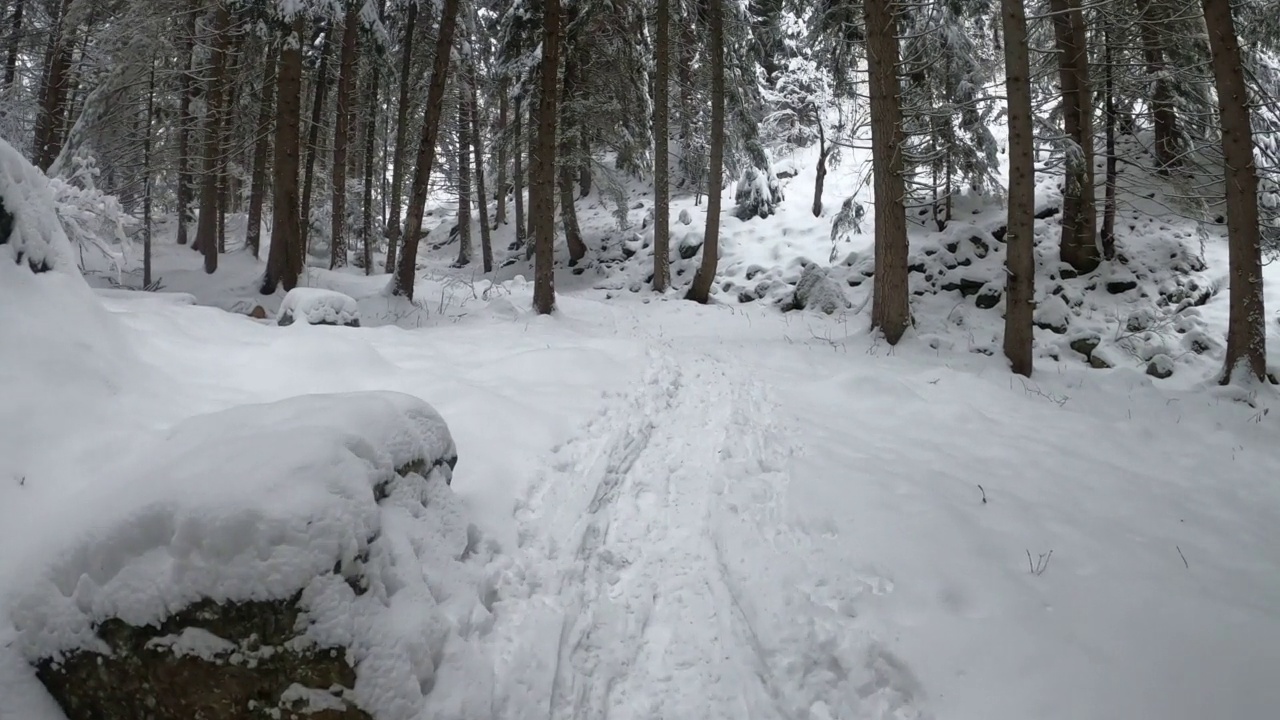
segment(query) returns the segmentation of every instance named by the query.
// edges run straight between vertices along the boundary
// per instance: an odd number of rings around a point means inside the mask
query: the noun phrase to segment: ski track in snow
[[[831,578],[813,570],[818,540],[786,521],[784,505],[788,460],[798,447],[777,427],[767,387],[709,356],[678,356],[666,349],[650,351],[644,378],[626,395],[610,399],[578,436],[556,449],[551,466],[537,476],[517,510],[522,566],[549,568],[550,578],[527,578],[529,597],[546,596],[537,632],[552,633],[559,620],[558,642],[554,648],[547,634],[542,650],[556,655],[547,665],[525,664],[522,688],[548,685],[535,713],[524,703],[518,717],[613,719],[644,718],[923,718],[919,688],[908,670],[858,622],[858,595],[889,590],[892,583],[875,577]]]

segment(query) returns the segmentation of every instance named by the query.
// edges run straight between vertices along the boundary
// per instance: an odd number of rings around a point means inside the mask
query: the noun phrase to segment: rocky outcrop
[[[114,618],[101,623],[95,632],[109,652],[78,651],[60,660],[46,659],[37,665],[37,675],[70,720],[134,719],[167,720],[297,719],[336,720],[368,720],[372,717],[342,697],[354,687],[356,675],[343,648],[314,647],[302,636],[306,623],[299,627],[300,594],[286,600],[231,603],[198,602],[171,616],[159,626],[134,627]]]

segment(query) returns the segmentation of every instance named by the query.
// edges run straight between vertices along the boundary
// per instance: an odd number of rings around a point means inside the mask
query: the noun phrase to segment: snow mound
[[[846,296],[842,284],[833,280],[826,270],[816,265],[809,265],[804,271],[790,299],[783,306],[783,310],[797,310],[808,309],[830,315],[842,310],[849,309],[852,305]]]
[[[485,615],[480,570],[468,570],[464,558],[475,554],[478,534],[448,487],[457,453],[447,425],[431,406],[412,396],[389,392],[302,396],[266,405],[242,406],[188,419],[146,438],[71,492],[75,499],[54,497],[39,510],[41,524],[26,541],[39,550],[0,579],[0,608],[7,607],[14,648],[30,663],[109,648],[96,633],[102,622],[114,618],[136,627],[155,625],[197,602],[277,601],[298,597],[306,619],[305,639],[320,647],[346,647],[357,670],[355,703],[380,718],[411,717],[424,701],[438,659],[458,626],[457,613],[468,619]]]
[[[284,326],[299,321],[313,325],[319,324],[358,327],[360,323],[359,305],[355,299],[347,295],[331,290],[306,287],[299,287],[289,291],[282,302],[279,313],[278,324]]]
[[[0,258],[6,257],[16,264],[25,262],[33,272],[39,273],[51,270],[67,273],[77,273],[77,268],[68,238],[58,218],[54,199],[47,178],[6,141],[0,138],[0,248]]]

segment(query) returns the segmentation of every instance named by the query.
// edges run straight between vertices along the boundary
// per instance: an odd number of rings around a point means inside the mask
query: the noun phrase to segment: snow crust
[[[300,320],[308,324],[327,324],[345,326],[359,323],[360,315],[358,302],[349,296],[332,290],[310,287],[297,287],[288,292],[281,304],[279,313],[281,325]]]

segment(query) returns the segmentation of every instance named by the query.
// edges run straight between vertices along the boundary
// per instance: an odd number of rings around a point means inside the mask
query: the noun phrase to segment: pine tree
[[[418,247],[438,135],[447,78],[450,66],[450,53],[453,43],[460,0],[444,0],[437,36],[433,70],[426,100],[426,108],[410,194],[410,202],[405,221],[403,247],[396,273],[392,279],[391,294],[405,296],[412,301],[416,275]]]
[[[911,322],[908,285],[908,243],[904,202],[905,196],[903,147],[905,140],[900,102],[900,87],[897,79],[899,51],[896,20],[892,8],[892,0],[864,0],[868,32],[867,45],[870,92],[875,211],[875,264],[871,327],[881,331],[890,345],[897,344]]]
[[[718,263],[719,224],[720,220],[725,146],[725,37],[723,11],[723,0],[709,0],[709,60],[711,79],[711,127],[707,214],[700,266],[686,295],[686,299],[705,304],[709,301],[711,288],[714,282]]]
[[[1004,336],[1004,351],[1014,373],[1030,377],[1032,370],[1035,259],[1034,250],[1035,157],[1026,18],[1022,0],[1002,0],[1001,8],[1006,72],[1006,94],[1008,99],[1009,159],[1009,188],[1006,242],[1006,310]]]
[[[1208,30],[1221,125],[1226,196],[1230,274],[1229,294],[1230,306],[1225,364],[1221,382],[1227,384],[1250,376],[1261,381],[1266,378],[1266,342],[1260,230],[1253,140],[1248,91],[1244,75],[1244,63],[1235,26],[1230,0],[1203,0],[1205,22]]]
[[[534,309],[540,314],[551,314],[555,309],[554,270],[554,217],[556,166],[556,140],[558,80],[561,39],[561,12],[559,0],[544,0],[543,7],[542,59],[540,65],[539,103],[535,150],[531,155],[531,189],[530,206],[532,217],[535,270]]]

